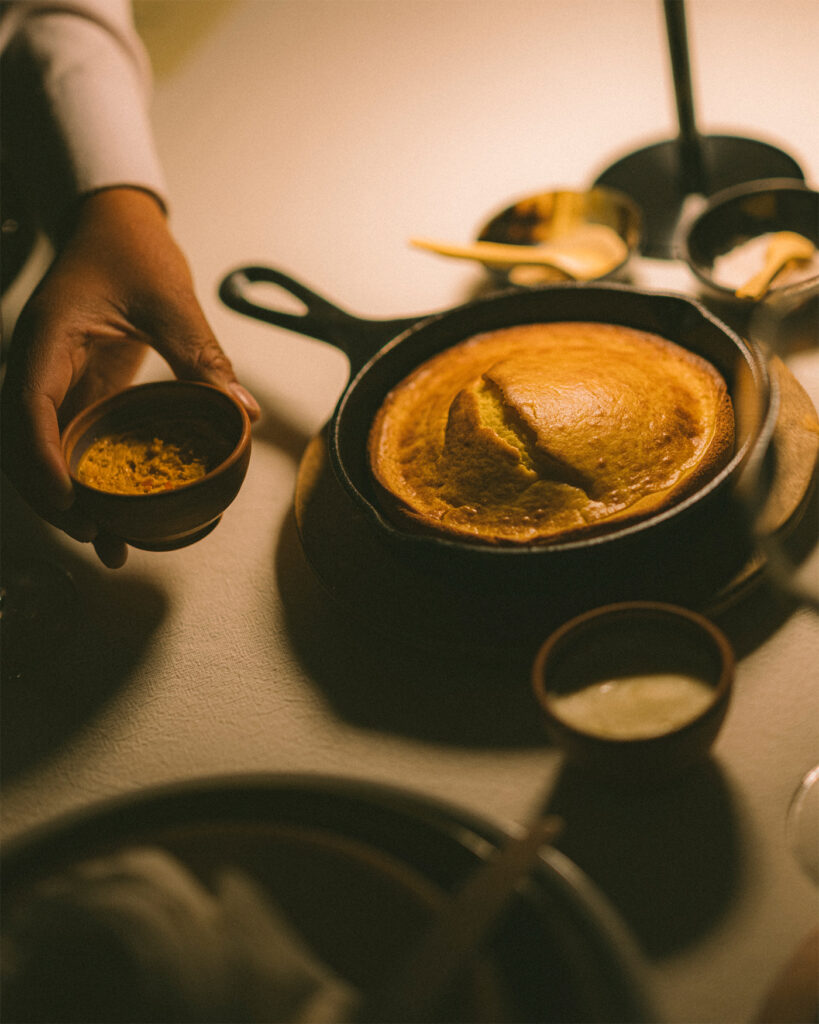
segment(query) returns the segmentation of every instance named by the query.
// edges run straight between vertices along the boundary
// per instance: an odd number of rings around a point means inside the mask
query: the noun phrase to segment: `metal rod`
[[[691,75],[684,0],[663,0],[670,58],[678,119],[682,190],[682,194],[705,193],[705,176],[703,163],[701,138],[697,129]]]

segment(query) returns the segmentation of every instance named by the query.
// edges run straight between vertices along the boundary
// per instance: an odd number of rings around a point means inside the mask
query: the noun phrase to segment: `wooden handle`
[[[511,839],[486,862],[475,870],[435,919],[431,927],[375,994],[369,998],[357,1019],[362,1022],[390,1021],[394,1024],[418,1024],[425,1021],[434,1021],[437,1005],[470,957],[476,953],[516,888],[534,869],[544,845],[551,843],[562,828],[562,820],[551,816],[537,820],[523,836]]]

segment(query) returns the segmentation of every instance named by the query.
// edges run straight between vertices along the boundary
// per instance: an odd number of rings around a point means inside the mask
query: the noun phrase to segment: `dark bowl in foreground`
[[[251,447],[250,421],[243,407],[226,392],[208,384],[176,380],[168,380],[131,387],[87,407],[68,424],[62,435],[62,448],[80,505],[106,532],[121,538],[134,547],[156,551],[177,549],[197,541],[213,529],[240,489],[248,467]],[[89,486],[78,479],[77,468],[84,453],[99,438],[159,422],[166,417],[202,425],[203,443],[212,444],[215,438],[219,448],[219,462],[199,479],[165,491],[142,494],[122,494]]]
[[[263,774],[199,779],[128,793],[78,810],[15,838],[2,848],[3,939],[11,941],[34,888],[61,876],[78,862],[120,855],[123,850],[149,846],[172,854],[210,890],[224,870],[245,874],[277,906],[320,960],[363,992],[373,990],[417,942],[449,897],[514,834],[463,810],[396,787],[314,774],[300,776]],[[466,969],[436,1021],[507,1021],[564,1024],[568,1021],[643,1022],[658,1020],[646,992],[643,961],[628,930],[608,900],[575,864],[557,850],[547,845],[530,877],[510,901],[480,955]],[[64,959],[45,959],[42,947],[36,950],[44,971],[37,997],[66,1016],[67,994],[54,980],[64,976],[70,953],[63,942]],[[264,947],[264,928],[250,933],[256,958]],[[78,949],[86,975],[103,966]],[[124,1019],[124,993],[113,993],[117,1019]],[[115,970],[99,978],[109,992]],[[194,948],[205,941],[201,927],[192,937]],[[231,962],[238,977],[244,965],[241,958]],[[190,960],[212,970],[213,960]],[[11,987],[4,994],[11,1019]],[[253,989],[247,987],[236,992],[238,1000]],[[185,915],[174,917],[182,929]],[[37,1019],[56,1020],[54,1013]]]

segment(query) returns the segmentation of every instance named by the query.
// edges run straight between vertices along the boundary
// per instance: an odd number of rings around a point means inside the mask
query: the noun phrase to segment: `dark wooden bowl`
[[[651,784],[672,777],[705,758],[722,725],[730,703],[734,668],[734,654],[722,632],[703,616],[682,607],[654,602],[625,602],[594,609],[567,622],[548,638],[535,657],[532,675],[533,691],[542,711],[547,732],[565,754],[569,762],[615,780]],[[593,683],[637,675],[660,675],[669,673],[687,675],[708,685],[712,692],[707,705],[680,724],[648,737],[619,738],[568,723],[557,710],[554,698]]]
[[[177,549],[197,541],[213,529],[240,489],[248,467],[251,448],[250,424],[246,411],[228,393],[208,384],[176,380],[169,380],[131,387],[87,407],[69,423],[62,435],[62,450],[81,506],[106,532],[121,538],[134,547],[156,551]],[[216,436],[220,439],[220,450],[228,453],[204,477],[167,491],[143,494],[124,494],[101,490],[82,483],[77,477],[77,467],[82,456],[91,444],[101,436],[159,421],[168,416],[204,423],[202,438]]]

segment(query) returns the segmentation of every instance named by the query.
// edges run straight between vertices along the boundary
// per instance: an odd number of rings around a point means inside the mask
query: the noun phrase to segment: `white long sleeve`
[[[129,0],[14,0],[3,3],[0,42],[2,52],[3,156],[32,202],[46,229],[54,229],[78,196],[106,187],[128,185],[147,189],[165,203],[166,187],[151,128],[149,116],[151,81],[149,61],[133,24]]]

